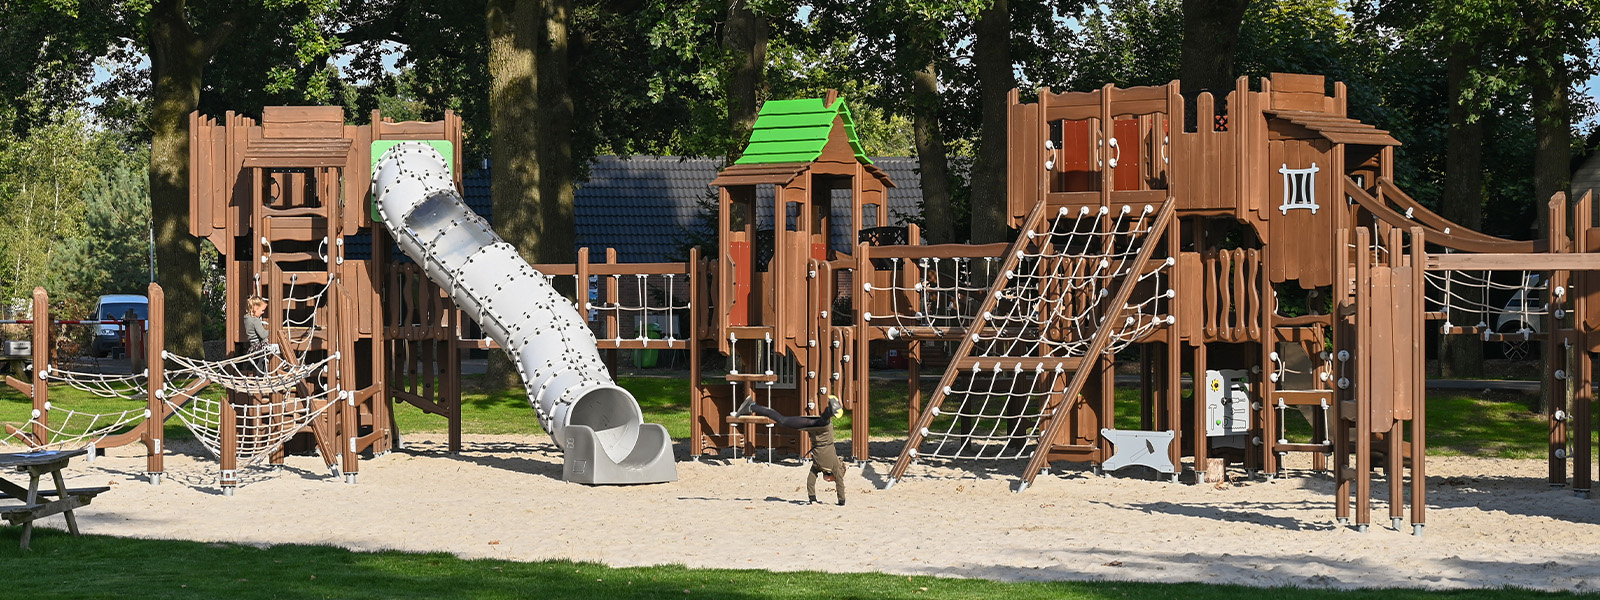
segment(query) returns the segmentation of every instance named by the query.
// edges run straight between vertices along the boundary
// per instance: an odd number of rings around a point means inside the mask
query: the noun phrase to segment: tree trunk
[[[729,165],[741,154],[753,128],[758,112],[759,93],[763,85],[768,36],[768,21],[749,7],[747,0],[730,0],[721,44],[730,55],[732,73],[726,83],[725,91],[728,104],[729,147],[727,157]]]
[[[538,52],[536,92],[540,106],[538,126],[534,134],[538,140],[539,190],[539,223],[530,242],[536,245],[539,262],[554,264],[571,263],[576,261],[572,139],[573,135],[574,107],[570,83],[568,32],[571,15],[571,0],[545,0],[542,35]],[[558,290],[569,295],[575,291],[562,284]]]
[[[1193,98],[1203,91],[1211,91],[1217,96],[1223,96],[1234,87],[1234,57],[1240,28],[1249,0],[1183,0],[1184,38],[1181,49],[1180,64],[1180,77],[1182,90],[1186,97]]]
[[[912,118],[913,138],[918,157],[922,194],[923,237],[930,243],[949,243],[956,240],[951,203],[949,171],[945,140],[940,125],[941,99],[933,39],[939,34],[938,24],[914,22],[901,31],[903,41],[896,48],[900,64],[924,66],[910,74],[910,92],[908,103]]]
[[[1531,85],[1536,142],[1536,153],[1534,159],[1534,186],[1537,220],[1537,234],[1541,239],[1548,235],[1549,218],[1546,208],[1554,193],[1568,191],[1570,177],[1571,141],[1567,87],[1569,76],[1564,62],[1561,44],[1556,40],[1545,40],[1535,48],[1537,56],[1528,70],[1532,78]]]
[[[501,237],[515,246],[525,259],[537,264],[539,222],[542,216],[538,202],[541,193],[536,128],[528,125],[537,123],[541,107],[538,102],[536,50],[542,28],[540,4],[535,0],[488,0],[486,14],[488,42],[489,100],[491,131],[490,149],[492,162],[491,187],[494,228]],[[517,386],[520,381],[515,367],[503,352],[491,353],[486,384],[495,389]]]
[[[1481,230],[1483,212],[1482,165],[1483,125],[1481,119],[1473,118],[1474,109],[1464,103],[1463,88],[1471,69],[1478,61],[1478,51],[1468,43],[1460,42],[1451,47],[1447,60],[1448,95],[1449,103],[1444,185],[1441,206],[1442,216],[1470,229]],[[1483,342],[1474,335],[1446,335],[1442,337],[1440,366],[1441,376],[1449,378],[1477,378],[1483,375]],[[1469,301],[1485,302],[1480,288]]]
[[[157,270],[156,277],[166,296],[166,347],[173,352],[189,356],[202,356],[202,331],[203,321],[199,241],[189,233],[188,172],[189,146],[188,115],[197,108],[205,65],[216,46],[228,32],[223,30],[209,40],[203,40],[193,32],[187,21],[183,1],[165,0],[153,8],[148,18],[147,40],[150,51],[152,90],[151,116],[152,142],[149,169],[149,186]]]
[[[976,155],[971,178],[971,242],[980,244],[1004,241],[1006,237],[1007,160],[1008,138],[1008,94],[1016,85],[1010,52],[1010,18],[1007,0],[996,0],[990,8],[980,11],[976,25],[973,61],[979,82],[982,118]]]

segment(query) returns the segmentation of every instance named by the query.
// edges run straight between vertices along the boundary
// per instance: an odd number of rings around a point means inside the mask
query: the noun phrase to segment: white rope
[[[107,374],[75,371],[59,368],[53,365],[47,365],[40,376],[46,380],[62,382],[76,389],[104,398],[117,398],[128,400],[144,398],[147,394],[145,383],[149,371],[132,374]]]
[[[1048,358],[1084,358],[1099,331],[1110,337],[1102,354],[1113,354],[1174,321],[1170,314],[1173,297],[1170,270],[1175,261],[1155,259],[1135,273],[1135,261],[1144,244],[1156,241],[1154,208],[1129,208],[1093,212],[1086,208],[1072,214],[1065,210],[1037,230],[1026,232],[1013,269],[997,274],[988,293],[996,298],[990,311],[972,317],[970,353],[955,359],[978,359],[972,368],[959,371],[950,385],[936,391],[929,409],[934,418],[920,433],[924,442],[910,452],[914,458],[1012,459],[1029,457],[1042,442],[1044,420],[1072,402],[1061,394],[1073,372],[1062,364],[1052,365]],[[1111,307],[1107,301],[1120,285],[1136,285],[1136,293],[1120,306]],[[1040,360],[1027,369],[1017,359]],[[1001,358],[1014,365],[1002,369]]]
[[[88,413],[61,407],[52,403],[46,403],[47,418],[41,419],[38,411],[26,422],[0,439],[0,446],[21,447],[31,450],[73,450],[95,446],[99,441],[112,434],[125,430],[128,426],[150,417],[148,408],[140,407],[112,413]],[[31,432],[35,425],[41,425],[48,433],[48,439],[36,439]]]
[[[220,458],[225,450],[221,441],[223,418],[233,419],[236,443],[233,450],[241,467],[259,463],[346,395],[336,387],[312,386],[311,382],[326,381],[331,362],[338,358],[337,354],[308,365],[292,365],[280,360],[280,369],[261,375],[246,375],[240,367],[262,357],[253,354],[222,361],[204,361],[173,355],[169,357],[184,367],[172,370],[164,384],[162,399],[183,424],[212,455]],[[211,382],[230,390],[244,393],[249,399],[233,402],[201,395]],[[321,387],[321,392],[307,393],[311,387]]]

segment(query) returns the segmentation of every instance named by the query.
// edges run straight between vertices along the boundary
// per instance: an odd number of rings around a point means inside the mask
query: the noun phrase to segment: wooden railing
[[[1239,248],[1212,251],[1203,257],[1202,266],[1204,297],[1204,333],[1207,341],[1233,342],[1257,341],[1261,339],[1260,329],[1263,287],[1260,250]]]

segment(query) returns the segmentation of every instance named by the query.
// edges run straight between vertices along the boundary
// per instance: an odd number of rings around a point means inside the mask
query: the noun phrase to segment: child
[[[246,302],[246,313],[243,319],[246,339],[248,343],[247,352],[255,352],[265,347],[269,342],[269,333],[262,317],[267,307],[268,303],[265,298],[258,296],[250,296]]]
[[[786,416],[769,407],[756,404],[754,398],[747,398],[736,412],[736,417],[755,413],[773,420],[778,425],[806,432],[810,437],[813,446],[812,455],[812,465],[807,480],[807,490],[810,504],[817,503],[815,485],[818,473],[823,474],[826,479],[835,482],[838,505],[845,506],[846,496],[844,477],[847,467],[837,454],[834,443],[833,417],[842,411],[842,405],[837,397],[830,395],[827,409],[818,417]]]

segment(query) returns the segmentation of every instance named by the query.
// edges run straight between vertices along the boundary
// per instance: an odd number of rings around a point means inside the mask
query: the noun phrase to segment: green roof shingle
[[[852,115],[842,98],[825,107],[821,98],[766,101],[761,108],[748,145],[739,159],[733,164],[761,164],[815,161],[826,146],[836,117],[842,122],[848,140],[857,160],[864,164],[873,164],[862,148],[856,133]]]

